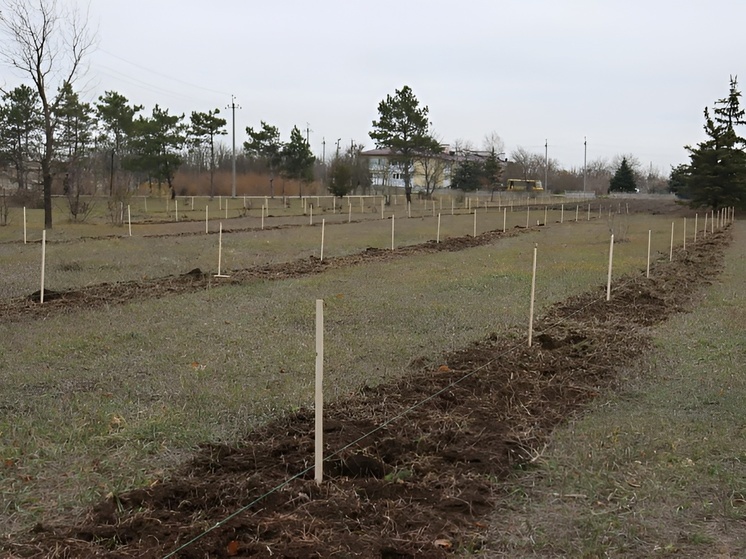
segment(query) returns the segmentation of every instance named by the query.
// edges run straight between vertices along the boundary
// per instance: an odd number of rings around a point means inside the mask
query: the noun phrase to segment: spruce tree
[[[704,111],[705,121],[704,128],[707,138],[695,147],[685,146],[691,158],[686,175],[686,190],[691,198],[691,205],[695,207],[707,206],[716,209],[727,206],[746,207],[746,140],[737,134],[736,127],[746,124],[744,117],[744,110],[740,108],[740,92],[737,86],[737,78],[731,77],[729,96],[715,102],[714,118],[707,107]]]
[[[609,192],[637,192],[637,187],[634,174],[625,156],[616,172],[610,180],[609,185]]]

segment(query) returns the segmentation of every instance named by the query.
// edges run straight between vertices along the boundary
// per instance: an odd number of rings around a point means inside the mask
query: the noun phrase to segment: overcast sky
[[[230,97],[236,97],[236,146],[245,141],[245,126],[258,126],[261,119],[278,126],[285,141],[293,125],[310,129],[311,148],[321,157],[324,138],[327,156],[333,152],[338,138],[374,147],[368,135],[381,99],[408,84],[422,104],[429,107],[433,130],[442,142],[468,141],[481,148],[485,135],[495,132],[504,140],[508,154],[518,146],[543,154],[546,139],[549,155],[566,168],[583,166],[585,136],[588,160],[633,153],[646,168],[650,164],[667,174],[671,165],[686,161],[684,145],[702,140],[703,108],[727,94],[729,74],[746,76],[746,0],[494,0],[379,0],[364,2],[349,0],[90,0],[89,20],[98,37],[98,48],[88,57],[85,97],[92,102],[105,91],[116,91],[150,111],[155,103],[177,114],[220,108],[231,130]],[[0,76],[6,87],[20,83],[20,78],[3,66]],[[89,5],[83,0],[58,0],[59,5]]]

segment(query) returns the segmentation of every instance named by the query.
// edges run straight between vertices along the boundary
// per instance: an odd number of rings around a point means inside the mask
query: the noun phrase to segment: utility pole
[[[309,123],[307,123],[306,132],[306,142],[309,147],[310,147],[310,143],[309,139],[310,135],[310,127]]]
[[[337,142],[336,143],[336,156],[337,160],[339,158],[339,154],[341,138],[338,138]]]
[[[235,138],[235,112],[236,108],[240,109],[241,107],[235,103],[235,96],[231,95],[231,104],[226,108],[231,109],[232,113],[232,187],[231,194],[232,198],[236,198],[236,161]]]
[[[549,140],[545,139],[545,173],[544,190],[548,192],[548,141]]]
[[[588,138],[584,137],[584,160],[583,181],[583,192],[586,192],[586,187],[587,165],[587,139]]]

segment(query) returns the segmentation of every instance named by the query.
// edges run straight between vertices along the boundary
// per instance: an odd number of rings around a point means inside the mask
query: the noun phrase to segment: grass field
[[[727,253],[725,270],[717,284],[702,288],[699,303],[690,313],[677,315],[651,332],[655,350],[625,372],[620,392],[606,395],[585,414],[558,430],[535,470],[511,480],[503,506],[494,515],[485,557],[626,557],[736,558],[746,556],[746,376],[746,329],[746,296],[743,289],[746,272],[746,223],[735,225],[735,238]]]
[[[466,251],[412,256],[395,261],[331,270],[314,277],[211,288],[207,291],[55,316],[47,319],[0,323],[0,372],[4,385],[0,400],[0,455],[2,459],[0,532],[5,533],[75,511],[104,495],[148,483],[185,458],[200,441],[235,441],[264,419],[311,402],[313,375],[313,310],[316,297],[327,301],[327,374],[330,397],[337,398],[404,373],[410,363],[437,365],[440,353],[463,346],[494,331],[501,332],[527,323],[532,247],[539,243],[538,309],[605,282],[609,231],[606,219],[547,227]],[[216,255],[214,234],[176,237],[118,238],[53,243],[47,256],[49,289],[68,289],[94,283],[181,273],[197,266],[208,269]],[[317,252],[317,228],[296,228],[225,235],[228,269],[305,257]],[[629,239],[615,248],[615,274],[644,270],[648,227],[654,230],[654,252],[668,252],[671,218],[634,215],[629,218]],[[0,246],[3,280],[2,297],[16,297],[37,289],[38,246],[9,243]],[[327,230],[328,254],[334,256],[390,243],[390,221],[370,220],[363,223],[335,225]],[[433,238],[433,218],[401,219],[401,243],[409,244]],[[470,235],[474,216],[454,216],[449,235]]]

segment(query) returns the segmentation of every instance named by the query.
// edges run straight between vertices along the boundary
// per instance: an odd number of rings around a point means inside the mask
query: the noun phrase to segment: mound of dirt
[[[299,558],[354,557],[368,559],[443,558],[456,550],[479,549],[483,536],[482,516],[492,510],[491,484],[535,460],[553,428],[590,399],[611,388],[617,368],[633,361],[648,345],[644,329],[689,306],[697,289],[718,274],[729,235],[727,229],[678,252],[674,260],[653,266],[650,277],[623,277],[607,303],[602,288],[554,306],[536,325],[536,343],[530,349],[520,336],[491,337],[446,356],[438,370],[416,370],[396,383],[363,390],[359,395],[326,407],[325,416],[326,479],[320,486],[313,481],[314,411],[305,409],[259,428],[238,446],[205,445],[193,460],[156,485],[114,496],[92,508],[84,522],[67,526],[40,526],[16,541],[0,543],[0,548],[17,557],[203,558],[208,557]]]

